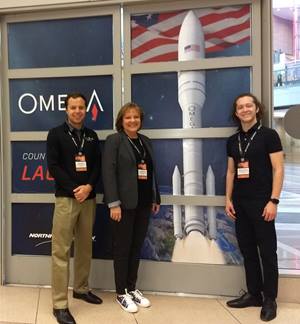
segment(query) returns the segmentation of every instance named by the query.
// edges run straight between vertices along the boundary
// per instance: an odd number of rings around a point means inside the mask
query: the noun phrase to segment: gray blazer
[[[105,142],[104,151],[102,155],[102,176],[104,188],[104,200],[108,205],[110,207],[121,205],[122,208],[127,209],[133,209],[137,207],[138,203],[138,193],[137,170],[136,159],[133,151],[126,134],[123,132],[119,132],[108,136]],[[153,180],[152,201],[155,203],[160,204],[160,196],[154,171],[153,172]],[[138,134],[150,155],[153,163],[153,170],[155,169],[152,149],[150,139],[142,134]]]

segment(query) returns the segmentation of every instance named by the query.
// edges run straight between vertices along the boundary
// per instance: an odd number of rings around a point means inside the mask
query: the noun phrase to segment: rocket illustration
[[[205,100],[205,71],[184,71],[178,73],[178,98],[180,106],[182,110],[183,122],[183,128],[190,129],[201,127],[201,113]],[[202,152],[202,139],[183,139],[183,151],[184,195],[199,195],[203,194]],[[185,17],[180,30],[178,42],[178,61],[184,61],[204,58],[205,52],[204,34],[202,28],[201,23],[192,10],[190,10]],[[195,206],[185,206],[185,231],[187,234],[195,230],[205,234],[205,225],[203,207]]]
[[[182,219],[181,206],[177,205],[173,205],[173,209],[174,229],[174,235],[177,240],[177,238],[181,239],[183,238],[182,223]],[[175,166],[172,178],[173,188],[173,195],[181,195],[181,178],[179,170],[177,166]]]
[[[218,264],[225,264],[226,262],[223,254],[218,245],[217,239],[216,222],[216,207],[207,206],[207,215],[204,214],[204,208],[200,206],[182,206],[174,205],[173,208],[174,232],[176,239],[173,250],[172,259],[173,262],[209,263]],[[201,113],[205,100],[205,71],[183,71],[178,73],[178,100],[182,111],[183,129],[202,128],[202,123]],[[202,139],[183,139],[183,191],[185,196],[193,195],[203,195],[204,191],[203,161],[202,154]],[[178,43],[178,60],[181,61],[201,59],[205,57],[205,49],[204,36],[201,23],[192,10],[190,10],[185,17],[181,26]],[[207,195],[215,195],[215,176],[210,165],[205,178],[206,191]],[[178,195],[181,191],[181,176],[177,165],[174,170],[172,178],[173,190],[173,195]],[[182,230],[182,219],[185,218],[184,234]],[[206,224],[209,226],[208,237],[206,237]]]
[[[207,206],[207,210],[208,230],[210,239],[215,239],[217,238],[216,219],[216,207],[212,206]],[[215,194],[215,177],[211,166],[209,166],[208,169],[206,176],[206,194],[214,196]]]

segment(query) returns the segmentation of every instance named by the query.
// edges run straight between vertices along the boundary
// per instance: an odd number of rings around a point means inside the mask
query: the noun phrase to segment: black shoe
[[[91,292],[90,291],[86,293],[76,293],[74,290],[73,293],[73,298],[80,299],[84,300],[85,301],[92,304],[101,304],[103,302],[102,299],[97,296]]]
[[[61,324],[76,324],[75,320],[69,311],[69,309],[67,308],[65,309],[53,309],[53,314],[56,318],[58,323]]]
[[[236,299],[231,300],[227,302],[227,306],[234,308],[243,308],[253,306],[262,306],[262,297],[260,296],[253,296],[250,294],[246,292],[242,295],[242,296]]]
[[[269,321],[273,320],[276,316],[277,312],[277,306],[276,301],[271,299],[272,298],[265,298],[260,315],[261,320],[264,321]]]

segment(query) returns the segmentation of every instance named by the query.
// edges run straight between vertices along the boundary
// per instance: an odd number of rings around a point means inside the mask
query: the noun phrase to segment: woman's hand
[[[156,214],[158,213],[160,209],[160,205],[155,203],[152,203],[152,211],[155,215]]]
[[[115,221],[120,222],[122,216],[121,214],[121,210],[120,206],[115,206],[117,207],[111,207],[110,210],[110,215],[111,219],[113,219]]]
[[[227,201],[226,199],[226,204],[225,209],[226,215],[233,219],[234,220],[236,220],[235,210],[232,201],[228,199]]]

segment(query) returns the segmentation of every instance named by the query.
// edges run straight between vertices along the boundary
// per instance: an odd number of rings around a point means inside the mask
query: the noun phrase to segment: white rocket
[[[178,98],[180,106],[182,110],[183,120],[183,128],[187,129],[198,128],[202,126],[201,113],[205,100],[205,71],[184,71],[178,73]],[[183,139],[183,156],[184,190],[184,195],[203,195],[203,190],[202,152],[202,143],[201,139]],[[178,42],[178,61],[184,61],[204,58],[205,52],[204,34],[202,28],[201,23],[192,10],[190,10],[185,17],[180,30]],[[205,222],[204,218],[203,207],[195,206],[185,206],[185,231],[187,234],[195,230],[205,234]]]

